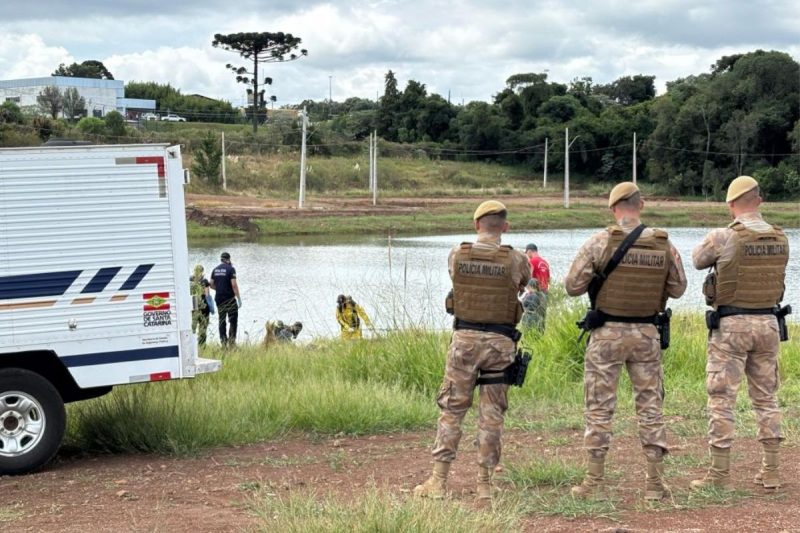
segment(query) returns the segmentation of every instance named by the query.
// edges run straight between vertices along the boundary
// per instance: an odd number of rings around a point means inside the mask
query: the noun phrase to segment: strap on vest
[[[522,334],[514,325],[504,324],[479,323],[469,322],[456,318],[454,322],[454,330],[470,330],[487,332],[500,334],[509,338],[516,343],[520,339]]]
[[[611,315],[604,313],[605,322],[619,322],[623,323],[644,324],[655,324],[658,315],[654,315],[642,317],[628,317]]]
[[[624,239],[602,272],[594,275],[589,285],[588,290],[592,310],[596,308],[596,300],[605,281],[616,268],[627,252],[639,237],[646,227],[644,224],[640,224]]]

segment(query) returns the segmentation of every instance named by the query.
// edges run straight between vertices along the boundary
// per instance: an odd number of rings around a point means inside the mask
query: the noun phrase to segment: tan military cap
[[[619,201],[629,198],[639,191],[638,187],[632,182],[623,182],[616,185],[611,191],[609,195],[609,201],[608,206],[611,207]]]
[[[477,220],[484,216],[492,214],[497,214],[506,211],[506,206],[502,203],[498,201],[492,200],[488,200],[480,204],[474,213],[473,220]]]
[[[726,202],[730,202],[735,200],[744,194],[758,187],[758,182],[753,178],[749,176],[739,176],[730,183],[727,192]]]

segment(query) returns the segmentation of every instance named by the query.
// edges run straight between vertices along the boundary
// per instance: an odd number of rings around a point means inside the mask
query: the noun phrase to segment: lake
[[[236,268],[243,301],[239,323],[239,342],[254,342],[263,338],[264,324],[267,319],[278,319],[288,323],[300,321],[305,325],[300,339],[338,335],[339,328],[334,317],[337,294],[348,294],[363,306],[379,331],[415,326],[445,330],[451,323],[451,317],[444,312],[444,297],[451,285],[447,270],[447,258],[450,248],[457,243],[474,240],[475,234],[456,235],[382,238],[378,237],[326,237],[279,239],[256,243],[241,242],[192,245],[189,252],[191,266],[202,263],[207,273],[219,263],[219,253],[228,251]],[[523,251],[528,242],[536,243],[542,256],[550,263],[553,281],[563,280],[577,250],[596,229],[504,233],[503,242]],[[696,271],[691,265],[691,249],[701,241],[708,230],[704,228],[669,228],[670,238],[682,256],[688,279],[688,288],[683,298],[667,304],[674,309],[704,309],[704,303],[700,289],[707,271]],[[792,253],[786,277],[787,289],[784,302],[791,303],[800,314],[800,229],[787,230]],[[212,317],[209,332],[210,339],[217,339],[216,317]]]

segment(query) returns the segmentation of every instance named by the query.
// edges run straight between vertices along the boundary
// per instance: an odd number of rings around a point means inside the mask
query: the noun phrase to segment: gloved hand
[[[236,297],[237,307],[240,308],[242,307],[242,300],[240,296],[238,296]]]

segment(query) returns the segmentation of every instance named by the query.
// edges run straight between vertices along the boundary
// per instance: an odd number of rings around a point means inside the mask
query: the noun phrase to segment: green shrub
[[[98,135],[103,135],[106,130],[106,123],[102,119],[94,117],[84,117],[78,121],[76,128],[81,132],[85,134]]]
[[[109,134],[116,137],[120,137],[125,135],[126,131],[125,121],[122,115],[116,111],[111,111],[104,117],[105,126]]]

